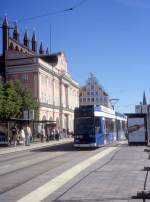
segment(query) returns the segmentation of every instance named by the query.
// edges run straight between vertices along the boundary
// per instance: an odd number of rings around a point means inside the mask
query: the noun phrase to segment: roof
[[[39,55],[40,58],[44,60],[44,61],[53,65],[56,65],[58,62],[58,55],[61,54],[60,52],[58,53],[47,55]]]

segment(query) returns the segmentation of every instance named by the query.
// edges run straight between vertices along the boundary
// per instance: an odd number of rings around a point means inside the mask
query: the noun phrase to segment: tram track
[[[36,177],[40,177],[39,176],[44,174],[48,172],[49,171],[49,168],[43,172],[42,170],[40,173],[38,173],[35,175],[27,179],[15,184],[12,186],[5,187],[1,192],[0,190],[0,195],[12,190],[30,181],[36,178]],[[55,165],[52,169],[56,168],[58,165]]]
[[[49,149],[49,151],[53,151],[55,147],[56,148],[58,146],[69,145],[73,143],[65,143],[67,144],[56,145],[51,145],[41,146],[41,148],[31,148],[31,150],[29,146],[29,150],[18,151],[11,153],[4,154],[0,155],[0,163],[2,163],[16,159],[20,159],[20,158],[28,156],[26,157],[28,157],[30,153],[30,157],[32,154],[32,156],[36,154],[38,155],[37,152],[38,151],[46,149]]]
[[[10,157],[7,159],[8,158],[4,159],[6,157],[3,157],[2,161],[0,157],[0,164],[3,163],[10,161],[17,160],[21,159],[22,158],[30,156],[28,155],[33,156],[37,154],[38,155],[37,153],[31,153],[31,151],[26,151],[26,154],[21,155],[12,157],[10,159]]]
[[[51,170],[53,170],[59,167],[59,166],[75,159],[80,159],[82,153],[83,156],[83,150],[79,150],[76,152],[66,152],[68,149],[69,148],[63,148],[64,149],[61,151],[65,151],[65,153],[62,154],[56,157],[53,157],[36,163],[19,169],[15,169],[15,170],[5,173],[2,175],[0,175],[1,181],[3,185],[7,185],[1,188],[0,186],[0,195],[4,194],[28,182],[33,180],[38,177],[45,174]],[[92,150],[84,150],[84,158],[86,154],[90,154],[90,151]],[[50,153],[51,152],[55,152],[56,149],[54,148],[49,148]],[[103,149],[107,149],[103,147],[101,151],[98,148],[98,152],[104,151],[103,150]],[[76,150],[77,149],[70,148],[69,151],[74,150]],[[34,174],[32,171],[32,175],[29,171],[34,170]],[[15,182],[17,178],[20,181]],[[58,151],[62,149],[60,148],[59,148]],[[23,175],[23,178],[20,177]],[[13,184],[11,183],[8,182],[13,182]],[[96,152],[92,153],[93,154]]]
[[[45,162],[55,160],[63,157],[67,155],[68,153],[68,155],[72,155],[73,152],[68,152],[67,149],[68,151],[67,147],[71,145],[69,144],[70,145],[66,145],[68,146],[64,149],[63,154],[59,154],[56,156],[48,158],[45,159],[29,165],[27,165],[23,167],[16,169],[13,170],[9,172],[9,171],[3,174],[0,174],[0,177],[13,173],[14,173],[23,169],[27,169],[33,166],[35,166],[39,164],[41,164]],[[51,152],[55,152],[56,148],[57,147],[52,147],[50,148],[43,148],[39,150],[34,150],[39,152],[40,150],[43,154],[45,150],[47,155],[46,156],[50,155]],[[27,156],[30,157],[31,160],[33,156],[34,158],[32,159],[36,159],[35,158],[34,156],[36,155],[36,157],[39,157],[39,153],[35,153],[32,155],[30,155],[30,152]],[[41,152],[40,154],[40,158],[42,158]],[[21,160],[24,161],[24,160],[25,159]],[[73,148],[72,150],[74,150]],[[24,156],[26,157],[26,155]],[[8,161],[7,162],[8,164]]]
[[[99,167],[97,167],[97,168],[92,170],[87,174],[80,179],[65,191],[57,197],[54,201],[55,202],[61,202],[60,198],[64,196],[65,194],[76,186],[84,180],[90,175],[95,172],[97,172],[97,170],[104,168],[104,167],[113,161],[116,156],[120,151],[122,149],[118,149],[120,150],[115,151],[113,155],[111,156],[109,160],[104,163],[104,164]]]
[[[21,169],[17,169],[8,173],[6,173],[0,176],[2,182],[2,178],[5,178],[8,185],[8,186],[3,187],[0,191],[0,195],[3,194],[7,193],[7,192],[12,190],[30,181],[35,179],[35,178],[40,176],[56,168],[61,165],[66,163],[71,160],[72,160],[81,156],[81,154],[80,152],[75,155],[73,155],[73,153],[68,152],[70,153],[67,153],[60,155],[56,157],[50,158],[49,160],[45,160],[41,162],[39,162],[33,165],[25,167]],[[25,176],[25,172],[27,173],[31,173],[27,170],[31,169],[32,167],[35,172],[32,176],[28,176],[27,178],[23,179],[19,182],[12,184],[14,185],[9,184],[7,178],[10,179],[11,179],[12,175],[14,175],[16,179],[17,174],[18,176],[17,180],[21,174],[22,173],[24,173]],[[44,167],[46,168],[43,168],[43,166],[39,166],[41,164],[43,165],[45,163],[46,165]],[[51,164],[50,166],[47,166],[48,163],[52,163]],[[89,151],[85,152],[88,153]],[[17,173],[16,174],[16,175],[13,174]],[[38,170],[37,168],[38,167]]]

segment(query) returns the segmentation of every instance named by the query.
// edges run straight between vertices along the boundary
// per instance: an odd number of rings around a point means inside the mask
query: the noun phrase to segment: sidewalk
[[[36,149],[44,147],[53,146],[66,143],[70,143],[73,142],[73,138],[62,138],[64,139],[60,139],[59,141],[54,140],[49,142],[41,142],[43,143],[39,142],[31,143],[31,145],[29,146],[20,145],[16,146],[17,147],[12,146],[5,148],[7,147],[3,148],[5,147],[0,147],[0,155],[2,155],[16,152],[30,150]]]

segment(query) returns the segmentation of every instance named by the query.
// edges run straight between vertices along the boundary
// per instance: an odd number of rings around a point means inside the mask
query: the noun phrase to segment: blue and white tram
[[[74,140],[74,146],[77,147],[99,147],[117,140],[120,140],[125,138],[125,132],[127,119],[125,115],[123,114],[117,113],[113,110],[109,108],[102,106],[86,105],[88,106],[79,106],[81,107],[75,109],[74,114],[74,135],[75,133]]]

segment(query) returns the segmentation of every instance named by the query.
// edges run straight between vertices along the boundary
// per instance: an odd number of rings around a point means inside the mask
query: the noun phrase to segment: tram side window
[[[125,131],[126,129],[126,124],[123,120],[122,122],[122,130]]]
[[[119,133],[121,130],[121,124],[120,120],[117,120],[117,129]]]
[[[101,133],[101,118],[99,117],[95,117],[95,133]]]
[[[114,132],[115,127],[114,129],[114,123],[112,119],[108,118],[105,119],[106,129],[106,133],[110,133]]]

